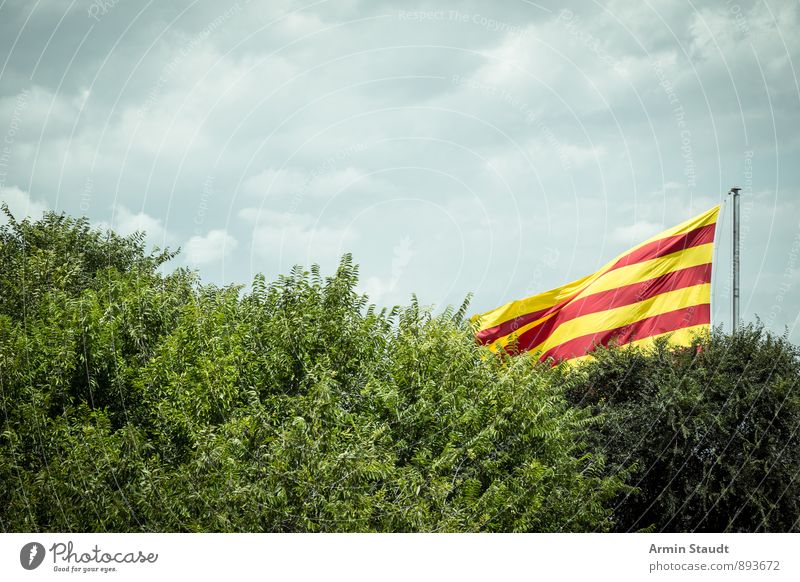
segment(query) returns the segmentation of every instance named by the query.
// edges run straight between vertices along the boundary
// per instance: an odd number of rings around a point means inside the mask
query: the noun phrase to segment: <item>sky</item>
[[[346,252],[360,265],[360,289],[379,305],[406,304],[414,293],[422,304],[443,308],[473,294],[471,311],[481,312],[588,275],[632,245],[722,202],[713,284],[713,323],[731,328],[731,216],[728,189],[742,187],[741,313],[800,343],[800,161],[799,4],[791,0],[547,2],[337,0],[331,1],[242,0],[238,2],[97,0],[0,0],[0,195],[17,217],[53,210],[90,219],[125,234],[144,229],[151,245],[182,249],[171,265],[197,268],[206,282],[249,284],[257,272],[273,278],[297,265],[319,264],[329,274]]]

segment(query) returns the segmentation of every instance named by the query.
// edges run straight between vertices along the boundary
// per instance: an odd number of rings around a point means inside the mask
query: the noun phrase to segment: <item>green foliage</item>
[[[464,319],[467,306],[435,316],[412,301],[410,307],[379,311],[355,291],[359,272],[347,255],[331,278],[298,269],[270,284],[258,275],[250,291],[201,285],[189,271],[161,272],[170,252],[146,254],[141,235],[125,238],[91,229],[86,221],[50,214],[36,222],[10,220],[0,231],[0,521],[2,531],[586,531],[612,528],[610,501],[630,489],[623,484],[624,473],[607,475],[602,458],[586,446],[595,419],[590,411],[568,405],[560,377],[523,356],[504,363],[476,344]]]
[[[732,336],[715,333],[687,349],[600,349],[594,359],[576,367],[538,365],[526,355],[502,359],[475,343],[466,315],[468,302],[435,316],[413,299],[408,307],[380,311],[356,291],[359,270],[346,255],[332,277],[298,268],[270,283],[258,274],[250,289],[202,285],[192,271],[164,269],[173,252],[146,253],[142,235],[124,237],[92,229],[87,222],[49,213],[42,220],[17,222],[5,209],[9,220],[0,233],[0,531],[798,531],[800,527],[800,353],[789,342],[753,325]]]
[[[687,349],[671,350],[662,342],[653,353],[608,349],[598,352],[596,360],[570,374],[575,386],[568,392],[573,403],[605,416],[602,423],[593,424],[593,449],[606,453],[610,469],[637,465],[631,482],[639,491],[622,495],[615,501],[616,528],[621,531],[652,530],[658,531],[751,532],[800,532],[800,350],[785,339],[766,332],[759,325],[749,325],[731,336],[716,332]]]

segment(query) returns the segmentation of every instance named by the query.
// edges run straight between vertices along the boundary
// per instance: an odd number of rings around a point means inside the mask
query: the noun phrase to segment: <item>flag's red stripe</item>
[[[476,335],[478,342],[482,344],[490,344],[500,338],[512,333],[525,325],[559,309],[573,297],[574,295],[550,307],[516,317],[510,320],[504,322],[496,326],[479,331]]]
[[[651,242],[621,258],[608,271],[625,266],[657,258],[696,246],[713,242],[715,223],[691,231],[687,233],[664,238]],[[516,317],[489,328],[480,331],[475,335],[480,344],[490,344],[500,338],[512,333],[522,327],[561,308],[575,297],[579,292],[561,301],[550,307]]]
[[[624,345],[633,341],[664,333],[673,332],[683,328],[710,323],[710,305],[706,303],[680,309],[640,320],[631,324],[611,330],[590,334],[576,338],[554,347],[541,356],[540,362],[552,358],[556,361],[582,356],[591,351],[598,345],[608,345],[612,339],[619,345]]]
[[[647,280],[596,293],[576,300],[568,304],[556,315],[519,335],[515,351],[526,351],[534,348],[549,337],[552,332],[563,323],[581,316],[620,307],[631,305],[663,293],[710,282],[711,278],[711,262],[675,271]]]

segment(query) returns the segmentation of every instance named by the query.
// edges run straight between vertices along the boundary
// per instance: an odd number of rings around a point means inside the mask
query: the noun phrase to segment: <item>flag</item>
[[[714,235],[719,210],[717,206],[653,237],[613,259],[594,274],[535,296],[512,302],[471,319],[477,324],[476,340],[494,350],[513,354],[526,351],[536,354],[541,361],[576,361],[583,358],[598,345],[650,345],[656,338],[667,335],[672,345],[689,345],[694,334],[708,332],[710,325],[710,290]]]

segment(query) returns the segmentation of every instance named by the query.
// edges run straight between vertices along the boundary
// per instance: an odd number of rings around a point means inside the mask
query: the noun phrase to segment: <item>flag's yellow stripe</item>
[[[695,336],[703,334],[708,334],[710,331],[710,324],[700,324],[694,326],[686,327],[670,332],[658,334],[630,342],[622,345],[628,345],[645,349],[652,348],[658,338],[668,336],[670,345],[690,345]]]
[[[627,285],[639,283],[678,270],[704,264],[711,263],[713,256],[713,242],[695,247],[691,247],[662,257],[621,267],[606,273],[584,289],[576,298],[578,298]]]
[[[631,305],[591,314],[568,321],[557,327],[546,340],[530,351],[543,353],[556,346],[581,336],[614,329],[634,323],[642,319],[655,316],[679,309],[710,302],[710,284],[703,284],[660,294],[647,300]]]
[[[479,330],[490,328],[520,316],[551,307],[578,292],[597,277],[596,273],[535,296],[511,302],[486,313],[473,316],[473,320],[480,320]]]
[[[669,336],[669,345],[678,346],[686,346],[691,344],[695,336],[710,333],[710,324],[700,324],[698,325],[682,328],[677,330],[651,336],[623,344],[617,347],[622,348],[636,347],[644,349],[650,349],[655,343],[657,338]],[[562,361],[569,365],[588,360],[594,357],[592,353]]]

